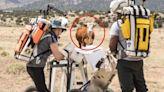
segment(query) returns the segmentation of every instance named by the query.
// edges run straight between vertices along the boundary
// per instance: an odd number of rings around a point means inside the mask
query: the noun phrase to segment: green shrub
[[[109,15],[108,17],[109,21],[111,18]]]
[[[162,19],[162,23],[164,23],[164,16]]]
[[[4,22],[6,22],[6,18],[5,17],[1,17],[1,20]]]
[[[98,19],[102,20],[106,18],[105,17],[101,17]]]
[[[117,21],[117,17],[113,17],[113,21]]]
[[[29,23],[29,18],[25,17],[26,18],[23,18],[24,23],[27,24]]]
[[[159,23],[158,26],[160,28],[162,28],[162,23]]]
[[[100,25],[99,20],[95,20],[95,24],[96,23]]]
[[[1,54],[2,57],[5,57],[9,55],[9,53],[5,51],[4,50]]]
[[[74,14],[70,14],[71,17],[75,17],[75,15]]]
[[[78,23],[82,26],[84,23],[82,22]]]
[[[109,25],[108,21],[102,21],[102,24],[101,22],[100,24],[99,20],[95,20],[95,24],[96,22],[99,26],[103,26],[102,25],[103,22],[103,24],[105,28],[109,27]]]
[[[15,19],[12,17],[9,19],[12,21]]]
[[[22,21],[21,18],[22,17],[18,17],[16,20],[16,24],[19,25],[20,25]]]
[[[26,70],[24,66],[24,65],[16,63],[12,64],[11,65],[7,67],[6,71],[9,75],[10,74],[18,75],[25,72]]]
[[[108,21],[104,21],[103,23],[105,28],[107,28],[109,26]]]
[[[158,25],[156,24],[154,24],[154,28],[158,28]]]
[[[0,46],[0,50],[3,50],[2,46],[1,48]]]

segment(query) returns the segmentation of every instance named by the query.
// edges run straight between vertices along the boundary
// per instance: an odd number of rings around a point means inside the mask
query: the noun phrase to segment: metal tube
[[[50,92],[53,92],[54,90],[55,84],[54,80],[55,82],[56,74],[56,68],[54,67],[52,67],[52,72],[51,77],[52,75],[51,80],[50,85],[51,83],[50,88]],[[55,62],[53,62],[53,65],[57,63]]]

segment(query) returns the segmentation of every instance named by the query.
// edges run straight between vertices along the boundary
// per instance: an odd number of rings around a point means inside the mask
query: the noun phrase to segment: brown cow
[[[94,40],[94,37],[95,35],[93,31],[88,32],[88,28],[87,25],[82,25],[81,27],[77,29],[76,36],[77,42],[78,40],[79,47],[80,49],[83,45],[85,47],[87,45],[92,45]]]

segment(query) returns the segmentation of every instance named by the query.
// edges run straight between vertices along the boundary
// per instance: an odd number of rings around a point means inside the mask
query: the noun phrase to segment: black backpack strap
[[[125,48],[118,39],[118,42],[124,51]]]
[[[47,50],[42,52],[35,56],[34,55],[34,59],[41,55],[48,53],[48,52],[52,50],[49,49]]]
[[[148,12],[144,6],[143,8],[145,12],[145,16],[148,16]]]
[[[140,16],[144,15],[142,11],[140,6],[138,5],[137,4],[137,8],[139,11],[139,16]]]
[[[51,31],[50,32],[53,43],[55,38],[56,41],[58,41],[58,39],[55,33]]]
[[[119,40],[118,41],[118,42],[123,49],[125,49]],[[119,21],[117,21],[117,24],[120,29],[121,29],[121,27],[119,23]]]

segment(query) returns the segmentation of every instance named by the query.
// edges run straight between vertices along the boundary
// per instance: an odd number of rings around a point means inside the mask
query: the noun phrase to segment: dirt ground
[[[29,86],[33,84],[30,78],[26,72],[26,70],[25,66],[26,62],[22,62],[14,59],[14,49],[16,45],[17,41],[17,40],[23,29],[23,27],[0,27],[0,92],[21,92]],[[149,90],[149,92],[164,92],[164,55],[163,57],[164,49],[164,28],[162,29],[157,29],[152,33],[151,42],[151,51],[150,55],[144,62],[144,70],[146,82]],[[62,34],[62,37],[60,41],[61,45],[61,48],[67,44],[70,40],[69,36],[69,32],[66,32]],[[109,86],[116,92],[120,92],[120,89],[118,80],[117,75],[116,75],[113,80],[111,85]],[[105,48],[109,47],[108,46],[109,37],[108,36],[108,31],[107,29],[106,36],[105,41],[104,41],[102,46]],[[96,38],[103,35],[103,32],[97,32],[100,34],[96,36]],[[46,77],[48,78],[48,73],[46,73]],[[95,39],[98,40],[100,39]]]

